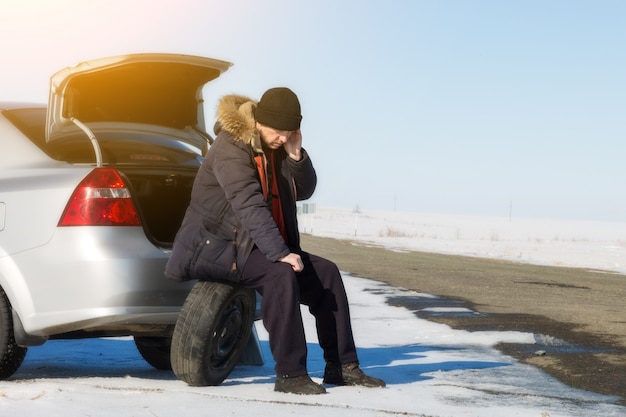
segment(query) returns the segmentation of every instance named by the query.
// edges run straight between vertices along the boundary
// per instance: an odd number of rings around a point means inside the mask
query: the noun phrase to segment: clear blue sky
[[[208,122],[212,124],[216,102],[222,94],[236,93],[258,98],[267,88],[282,85],[292,88],[302,100],[304,145],[312,155],[320,181],[312,202],[322,206],[383,210],[505,216],[526,217],[569,218],[626,222],[626,1],[524,0],[515,1],[483,0],[298,1],[210,0],[3,0],[0,6],[0,100],[46,101],[49,75],[65,66],[91,58],[137,52],[172,52],[208,56],[233,62],[234,66],[205,90]]]

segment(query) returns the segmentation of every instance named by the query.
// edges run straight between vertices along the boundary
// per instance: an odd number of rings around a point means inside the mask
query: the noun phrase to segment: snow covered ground
[[[258,321],[256,326],[264,349],[266,365],[240,367],[219,387],[190,387],[175,378],[172,373],[152,369],[139,355],[132,340],[126,338],[55,341],[30,349],[25,363],[10,380],[0,381],[0,416],[33,417],[114,416],[118,417],[215,416],[356,416],[361,417],[414,416],[523,417],[626,416],[626,408],[615,404],[619,399],[570,388],[534,367],[520,363],[493,348],[498,342],[534,343],[535,335],[518,332],[466,332],[418,318],[408,309],[387,305],[386,299],[399,296],[429,296],[410,292],[346,274],[344,278],[350,299],[356,340],[362,365],[367,372],[387,380],[388,386],[383,389],[365,389],[353,387],[329,387],[327,394],[320,396],[298,396],[273,392],[274,374],[265,331]],[[582,267],[622,272],[626,271],[626,224],[497,219],[391,213],[353,213],[349,210],[316,209],[315,213],[302,215],[301,228],[316,235],[355,239],[396,249],[411,249],[518,260],[525,262]],[[303,309],[310,349],[309,368],[312,377],[320,382],[324,364],[310,316]]]

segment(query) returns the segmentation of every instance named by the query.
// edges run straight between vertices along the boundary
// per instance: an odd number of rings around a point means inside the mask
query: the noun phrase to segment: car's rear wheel
[[[171,370],[170,350],[171,344],[171,337],[145,337],[135,336],[134,340],[137,348],[142,357],[153,367],[160,370]]]
[[[27,352],[27,348],[17,345],[14,334],[13,322],[10,303],[4,291],[0,287],[0,379],[5,379],[14,374],[21,365]]]
[[[232,371],[245,349],[250,336],[256,305],[255,291],[234,285],[216,282],[198,281],[191,290],[182,308],[172,337],[171,360],[172,369],[178,378],[193,386],[219,385]]]

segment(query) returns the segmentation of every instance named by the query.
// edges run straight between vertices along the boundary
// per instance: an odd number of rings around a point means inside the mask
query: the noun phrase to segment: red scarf
[[[271,191],[272,197],[272,216],[274,220],[278,226],[281,233],[286,243],[288,241],[287,236],[284,218],[278,185],[277,178],[277,170],[275,164],[274,157],[275,153],[273,150],[270,155],[270,161],[272,177]]]

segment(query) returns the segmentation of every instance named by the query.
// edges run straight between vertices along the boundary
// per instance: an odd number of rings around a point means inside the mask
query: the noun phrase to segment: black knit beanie
[[[284,87],[268,89],[263,95],[256,107],[255,114],[256,121],[262,124],[281,131],[294,131],[299,129],[302,117],[300,103],[295,93],[289,89]]]

